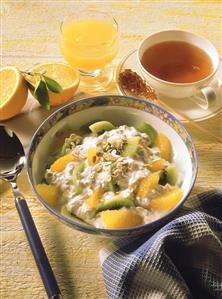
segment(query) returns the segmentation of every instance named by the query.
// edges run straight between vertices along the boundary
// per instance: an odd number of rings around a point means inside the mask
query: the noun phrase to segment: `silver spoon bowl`
[[[15,204],[19,215],[27,238],[30,246],[46,291],[49,298],[61,298],[61,294],[54,275],[43,246],[33,220],[26,201],[19,190],[18,186],[16,181],[18,176],[22,170],[24,166],[25,160],[25,153],[22,145],[15,133],[5,126],[0,125],[0,178],[10,183],[12,187],[13,192],[15,199]]]

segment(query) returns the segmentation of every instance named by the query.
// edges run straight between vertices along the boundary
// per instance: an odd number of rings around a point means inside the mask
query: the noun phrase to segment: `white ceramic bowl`
[[[131,97],[115,95],[111,96],[99,96],[76,101],[65,106],[56,111],[43,122],[34,135],[28,152],[27,163],[27,170],[30,181],[34,191],[41,202],[48,210],[65,223],[76,229],[89,233],[100,234],[108,236],[126,236],[144,233],[162,225],[172,218],[178,209],[184,202],[190,193],[195,181],[197,173],[197,157],[195,148],[190,136],[180,122],[171,114],[162,108],[150,102],[144,100]],[[69,130],[77,130],[88,123],[92,122],[97,120],[106,120],[111,122],[116,125],[124,124],[129,125],[136,126],[142,122],[149,122],[156,130],[165,134],[171,141],[173,149],[173,159],[177,166],[182,180],[181,187],[183,191],[183,197],[178,205],[168,213],[159,219],[145,225],[127,229],[112,230],[95,228],[77,219],[73,221],[61,215],[59,211],[48,205],[40,196],[36,190],[35,186],[43,180],[48,157],[59,137],[62,132]]]

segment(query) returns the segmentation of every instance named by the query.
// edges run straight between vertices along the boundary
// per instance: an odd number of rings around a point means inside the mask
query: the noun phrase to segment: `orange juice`
[[[76,67],[81,70],[94,70],[99,69],[110,63],[116,55],[118,50],[118,31],[116,23],[104,20],[90,19],[81,19],[83,20],[71,21],[69,23],[63,24],[61,29],[60,46],[64,57],[71,66]]]

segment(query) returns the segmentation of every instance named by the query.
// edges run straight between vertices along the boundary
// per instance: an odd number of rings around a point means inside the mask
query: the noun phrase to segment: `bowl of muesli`
[[[44,121],[37,130],[32,139],[27,158],[27,170],[30,182],[36,195],[43,205],[54,215],[64,223],[79,231],[113,237],[128,236],[149,232],[173,218],[192,190],[197,174],[197,157],[195,147],[190,136],[180,121],[163,108],[149,101],[126,96],[112,95],[106,95],[83,99],[66,105],[55,112]]]

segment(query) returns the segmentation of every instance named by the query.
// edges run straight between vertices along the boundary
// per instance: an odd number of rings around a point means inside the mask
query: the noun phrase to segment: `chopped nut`
[[[112,161],[116,161],[117,157],[110,153],[104,153],[103,158],[105,159],[103,160]]]
[[[113,162],[113,166],[111,171],[111,175],[113,180],[117,180],[120,177],[124,176],[129,169],[129,165],[127,161],[125,160],[123,159],[125,158],[120,157],[114,164]]]
[[[77,145],[72,151],[72,155],[74,156],[74,159],[78,161],[78,160],[82,160],[86,158],[84,154],[81,152],[80,153],[80,149]]]

